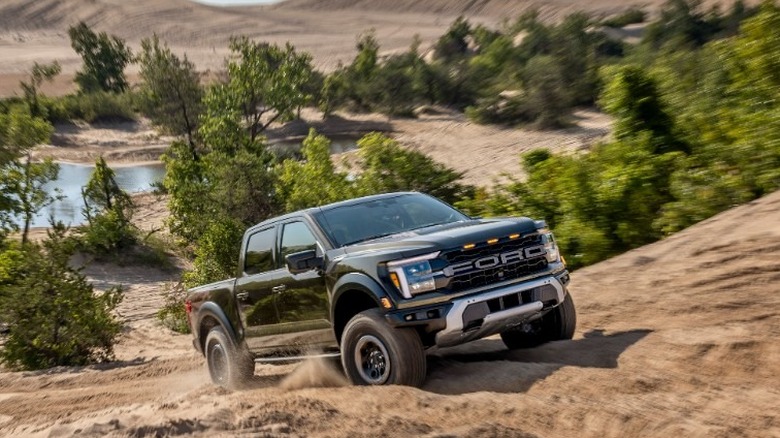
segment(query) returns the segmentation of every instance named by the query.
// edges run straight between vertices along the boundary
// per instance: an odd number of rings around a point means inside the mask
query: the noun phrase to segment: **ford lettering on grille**
[[[544,245],[538,245],[536,246],[522,248],[507,252],[484,257],[478,259],[455,264],[445,267],[442,272],[448,277],[469,273],[473,271],[478,271],[515,263],[528,259],[544,256],[546,252]]]

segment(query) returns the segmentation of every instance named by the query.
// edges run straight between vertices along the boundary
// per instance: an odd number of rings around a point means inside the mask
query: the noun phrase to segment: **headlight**
[[[435,282],[429,260],[437,258],[440,252],[436,252],[417,257],[389,262],[387,265],[390,272],[390,278],[406,299],[410,298],[414,295],[435,290]]]
[[[544,245],[546,252],[546,257],[548,262],[552,263],[561,261],[561,257],[560,252],[556,243],[552,232],[545,228],[537,230],[541,235],[542,242]]]

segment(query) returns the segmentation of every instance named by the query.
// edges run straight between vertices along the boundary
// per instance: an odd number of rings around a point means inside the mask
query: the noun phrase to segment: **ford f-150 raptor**
[[[190,289],[185,303],[196,349],[204,354],[212,382],[232,388],[253,375],[255,362],[294,360],[315,355],[340,355],[345,374],[354,384],[383,384],[422,385],[426,376],[426,348],[453,346],[499,333],[509,349],[531,347],[552,340],[571,339],[576,325],[575,307],[567,290],[569,275],[552,235],[542,221],[520,218],[473,219],[435,198],[419,193],[392,193],[354,199],[295,212],[259,223],[245,232],[239,257],[237,277]]]

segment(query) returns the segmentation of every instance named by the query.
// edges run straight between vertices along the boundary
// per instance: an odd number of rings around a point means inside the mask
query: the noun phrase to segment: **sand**
[[[0,372],[0,436],[38,437],[168,436],[365,437],[385,436],[462,437],[627,437],[631,436],[748,437],[780,437],[780,343],[780,192],[716,216],[665,240],[573,273],[571,291],[580,317],[574,340],[553,343],[526,351],[510,352],[494,337],[451,349],[428,351],[429,375],[423,388],[387,387],[371,388],[347,386],[336,362],[316,361],[287,365],[259,365],[246,390],[231,392],[210,385],[203,360],[192,348],[190,335],[176,335],[158,324],[153,314],[162,304],[161,291],[180,274],[148,268],[93,264],[84,271],[99,288],[121,283],[127,290],[118,313],[125,327],[116,348],[117,362],[86,367],[66,367],[34,372]],[[404,2],[375,4],[293,0],[287,5],[264,8],[218,9],[177,1],[159,2],[8,0],[0,3],[0,84],[12,85],[32,62],[60,59],[71,74],[79,66],[62,36],[69,23],[78,18],[131,39],[133,44],[154,30],[213,69],[230,32],[251,32],[256,37],[291,40],[314,51],[320,65],[333,65],[344,56],[351,57],[354,35],[367,23],[373,25],[386,48],[404,48],[413,34],[436,35],[464,8],[483,7],[482,20],[500,20],[501,10],[524,2]],[[519,174],[517,153],[535,146],[561,151],[578,152],[609,133],[609,119],[595,111],[577,112],[576,127],[550,133],[474,125],[457,114],[446,112],[413,120],[340,113],[341,120],[324,123],[316,113],[306,113],[305,122],[330,134],[381,130],[465,173],[468,183],[488,184],[503,173]],[[128,124],[59,126],[52,145],[38,150],[39,155],[86,163],[101,153],[119,165],[154,160],[169,140],[144,121]],[[146,193],[136,198],[140,206],[136,219],[143,230],[158,229],[167,215],[164,199]],[[271,139],[300,136],[305,125],[279,127]],[[66,81],[52,86],[56,94],[68,91]],[[592,5],[621,5],[600,0]]]

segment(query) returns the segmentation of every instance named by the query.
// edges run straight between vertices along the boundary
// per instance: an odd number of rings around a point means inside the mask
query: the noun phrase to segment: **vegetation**
[[[182,284],[170,284],[166,285],[163,294],[164,303],[163,307],[159,309],[156,315],[159,321],[166,327],[178,333],[190,333],[190,328],[185,308],[186,294],[186,290]]]
[[[646,22],[647,14],[645,11],[639,8],[633,7],[622,13],[604,20],[601,24],[608,27],[618,28],[633,24]]]
[[[138,94],[141,111],[166,132],[173,135],[185,136],[189,145],[194,148],[202,109],[203,88],[200,83],[200,76],[191,62],[185,57],[181,59],[172,53],[166,44],[161,44],[156,35],[149,39],[144,39],[141,44],[143,49],[138,55],[137,60],[141,68],[140,75],[143,81]]]
[[[75,79],[82,93],[89,93],[99,91],[119,93],[128,90],[128,84],[124,72],[125,67],[132,61],[132,53],[123,41],[115,36],[111,36],[104,32],[96,33],[85,23],[81,22],[69,28],[68,33],[73,50],[82,57],[84,63],[83,70],[77,72]]]
[[[529,178],[499,188],[493,196],[484,192],[460,205],[479,214],[519,213],[546,218],[559,236],[559,242],[573,267],[583,266],[660,238],[733,206],[780,188],[780,106],[780,83],[776,53],[780,48],[780,10],[773,3],[765,3],[758,13],[743,21],[736,37],[698,45],[701,41],[688,34],[689,48],[679,52],[642,52],[643,48],[622,66],[602,69],[602,73],[608,82],[600,99],[602,106],[615,117],[615,140],[595,147],[590,153],[579,156],[558,156],[538,151],[525,155],[522,162]],[[694,9],[677,8],[677,13],[691,14]]]
[[[87,221],[87,225],[81,229],[83,247],[86,251],[99,255],[115,254],[127,248],[136,243],[134,228],[131,222],[134,206],[131,197],[119,187],[116,181],[114,172],[107,164],[103,158],[99,157],[95,164],[95,169],[86,185],[82,190],[82,197],[84,205],[82,212]]]
[[[48,239],[41,244],[11,245],[6,247],[0,256],[4,274],[0,280],[0,298],[2,302],[2,318],[9,332],[0,354],[0,362],[14,369],[35,369],[67,365],[80,365],[112,359],[114,342],[122,326],[112,314],[122,297],[120,288],[112,288],[97,294],[81,272],[68,264],[75,247],[66,236],[66,229],[60,224],[50,229]]]

